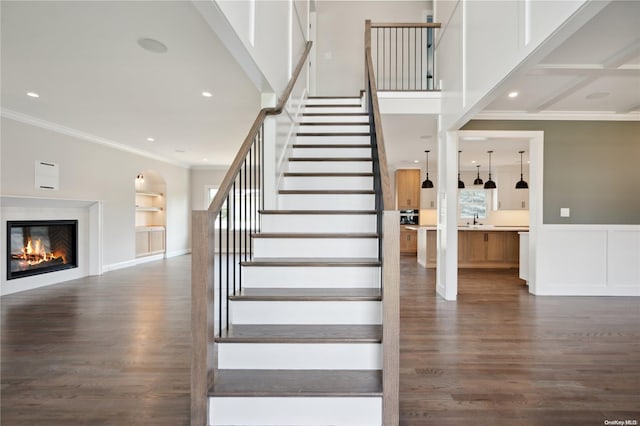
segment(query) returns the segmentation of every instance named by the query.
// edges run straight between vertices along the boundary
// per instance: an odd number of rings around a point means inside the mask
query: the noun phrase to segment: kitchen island
[[[490,226],[485,225],[477,227],[469,226],[462,226],[458,228],[458,268],[519,268],[519,232],[528,231],[528,227],[516,226]],[[418,242],[417,260],[419,264],[426,268],[436,268],[436,248],[437,226],[416,226],[411,228],[418,231]]]

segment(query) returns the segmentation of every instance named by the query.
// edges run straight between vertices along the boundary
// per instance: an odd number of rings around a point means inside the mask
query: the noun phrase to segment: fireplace
[[[78,241],[77,236],[78,220],[38,220],[36,221],[7,221],[7,280],[46,273],[78,267],[77,250]]]

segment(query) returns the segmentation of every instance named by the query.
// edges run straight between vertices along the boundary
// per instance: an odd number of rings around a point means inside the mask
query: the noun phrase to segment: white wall
[[[412,0],[402,1],[323,1],[316,2],[317,7],[316,86],[316,95],[327,96],[357,96],[360,90],[364,90],[364,30],[365,20],[370,19],[374,22],[423,22],[426,11],[432,10],[432,2]]]
[[[281,94],[289,81],[291,64],[295,65],[304,48],[304,44],[307,39],[309,7],[308,1],[298,0],[215,0],[221,10],[262,72],[275,93]]]
[[[190,173],[191,179],[191,210],[206,210],[208,207],[206,196],[206,188],[209,186],[219,186],[228,171],[228,168],[213,168],[209,169],[191,169]]]
[[[2,118],[1,171],[0,194],[73,199],[103,200],[103,266],[107,269],[127,264],[135,259],[135,177],[141,170],[153,170],[166,181],[166,255],[185,253],[190,247],[190,177],[188,169],[71,137],[8,119]],[[34,160],[42,160],[58,163],[60,167],[60,189],[56,191],[34,189]]]
[[[603,7],[607,2],[592,2],[589,9],[581,9],[587,0],[548,1],[492,1],[486,0],[466,1],[436,0],[434,4],[435,14],[434,20],[442,23],[442,28],[436,31],[436,49],[439,79],[443,93],[441,130],[457,130],[480,103],[485,102],[492,89],[514,69],[572,17],[572,26],[592,16],[596,9]]]

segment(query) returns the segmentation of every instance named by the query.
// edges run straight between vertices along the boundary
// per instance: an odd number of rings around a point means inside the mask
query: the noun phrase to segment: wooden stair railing
[[[365,26],[365,84],[374,159],[374,186],[376,194],[376,209],[378,213],[378,232],[381,236],[379,250],[382,266],[383,335],[383,425],[397,425],[399,421],[399,334],[400,330],[399,277],[399,261],[400,257],[399,246],[400,218],[393,202],[378,100],[378,93],[371,54],[371,22],[367,20]]]
[[[263,108],[257,116],[207,211],[192,212],[192,309],[191,322],[192,344],[191,387],[191,426],[202,426],[208,424],[208,391],[215,381],[216,371],[215,337],[221,335],[222,331],[229,322],[229,298],[242,290],[241,268],[235,266],[242,260],[250,260],[253,252],[251,235],[261,229],[259,212],[264,206],[264,123],[267,116],[280,114],[285,107],[308,58],[312,43],[308,41],[289,82],[274,108]]]

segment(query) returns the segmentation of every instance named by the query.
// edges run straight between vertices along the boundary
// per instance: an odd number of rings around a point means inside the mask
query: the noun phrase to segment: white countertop
[[[530,228],[522,226],[496,226],[482,227],[476,228],[472,227],[460,226],[457,231],[500,231],[523,232],[528,232]],[[433,225],[420,226],[416,225],[404,225],[405,229],[414,230],[437,230],[437,227]]]

